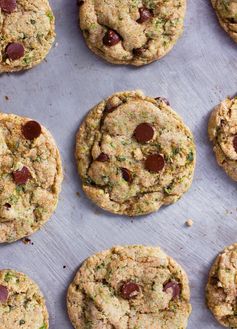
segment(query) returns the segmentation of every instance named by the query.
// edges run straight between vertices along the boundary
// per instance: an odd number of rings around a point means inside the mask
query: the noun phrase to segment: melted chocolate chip
[[[120,168],[121,170],[123,179],[129,183],[131,183],[133,180],[133,176],[131,171],[126,168]]]
[[[237,135],[236,135],[233,140],[233,146],[235,150],[236,154],[237,152]]]
[[[6,287],[2,285],[0,285],[0,301],[1,303],[5,303],[7,301],[8,297],[8,292],[9,294],[7,287]]]
[[[137,141],[137,142],[142,143],[142,144],[147,142],[151,140],[153,140],[152,139],[154,135],[154,130],[151,124],[147,123],[141,123],[141,124],[137,126],[134,132],[134,136]]]
[[[134,298],[139,294],[140,290],[140,289],[139,285],[133,282],[127,282],[123,284],[121,288],[121,296],[125,299],[130,299]]]
[[[142,56],[143,54],[146,50],[146,48],[145,47],[142,47],[138,48],[134,48],[133,50],[133,54],[136,56]]]
[[[168,289],[172,289],[172,292],[173,298],[176,298],[180,296],[181,290],[180,285],[175,281],[171,281],[167,282],[164,286],[163,290],[164,290],[166,293]]]
[[[109,47],[113,46],[117,44],[121,41],[121,38],[118,33],[113,30],[111,30],[111,29],[107,31],[103,38],[103,41],[104,45]]]
[[[153,13],[148,9],[144,7],[143,7],[139,9],[140,17],[137,21],[140,25],[141,24],[147,21],[153,17]]]
[[[97,158],[96,161],[103,162],[105,162],[109,160],[109,156],[106,154],[102,152]]]
[[[158,101],[163,101],[166,105],[170,106],[170,104],[168,100],[166,98],[162,97],[158,97],[154,99]]]
[[[31,140],[32,140],[39,137],[42,131],[41,127],[39,123],[35,121],[29,121],[24,125],[22,127],[22,133],[26,139]]]
[[[12,174],[13,174],[13,178],[16,184],[18,185],[22,185],[27,183],[28,179],[32,178],[31,177],[31,174],[27,167],[24,166],[21,170],[14,171]]]
[[[22,44],[20,43],[11,43],[7,45],[6,49],[6,53],[9,59],[14,60],[12,61],[17,60],[23,57],[24,55],[24,48]]]
[[[8,14],[10,14],[16,9],[17,3],[16,5],[16,0],[0,0],[0,7],[2,11]]]
[[[158,173],[159,172],[164,168],[165,164],[165,162],[163,156],[159,154],[150,154],[145,161],[145,168],[149,171]]]

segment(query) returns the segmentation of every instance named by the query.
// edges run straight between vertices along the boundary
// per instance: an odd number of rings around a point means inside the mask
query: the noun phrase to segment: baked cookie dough
[[[91,110],[79,129],[76,140],[76,157],[79,173],[82,179],[83,189],[89,198],[102,208],[113,213],[133,216],[146,214],[158,210],[163,204],[167,205],[176,201],[187,191],[191,184],[194,172],[196,152],[192,134],[180,118],[171,108],[167,100],[162,98],[155,99],[147,97],[140,91],[129,91],[115,94],[100,103]]]
[[[36,231],[49,219],[56,207],[63,177],[62,167],[59,152],[52,136],[45,128],[35,121],[15,115],[0,113],[0,219],[0,243],[14,241],[29,235]]]
[[[218,163],[233,180],[237,181],[237,97],[225,100],[215,108],[210,117],[208,129],[209,137],[213,143],[217,161]]]
[[[232,38],[236,43],[237,41],[237,4],[236,0],[211,0],[214,8],[218,17],[220,23],[223,28]]]
[[[48,0],[0,0],[0,73],[17,71],[31,68],[41,62],[47,55],[55,39],[55,21],[53,13],[49,5]]]
[[[186,9],[186,0],[89,0],[79,1],[79,13],[80,26],[88,46],[93,52],[108,61],[114,64],[129,64],[138,66],[150,63],[161,58],[171,50],[183,32],[184,20]]]
[[[236,243],[224,249],[224,250],[216,259],[211,269],[209,274],[208,283],[206,289],[206,294],[207,302],[208,306],[214,315],[218,322],[224,326],[232,328],[237,328],[237,312],[236,314],[237,307],[236,296],[237,284],[236,280],[237,274],[237,245]]]
[[[164,253],[159,247],[136,246],[114,247],[111,249],[97,254],[87,259],[78,272],[74,280],[69,287],[67,297],[67,302],[69,317],[75,329],[84,329],[88,328],[95,329],[110,329],[114,328],[127,329],[159,329],[186,329],[188,318],[191,312],[189,284],[187,276],[181,267],[171,258]]]
[[[13,270],[0,270],[0,329],[48,329],[49,327],[48,314],[44,298],[36,283],[24,274]]]

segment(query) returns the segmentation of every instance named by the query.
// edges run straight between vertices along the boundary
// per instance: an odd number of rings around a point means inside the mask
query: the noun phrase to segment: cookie
[[[52,136],[45,128],[35,121],[15,115],[0,113],[0,219],[0,243],[14,241],[29,235],[36,231],[49,219],[56,207],[61,186],[63,175],[61,161],[58,149]]]
[[[68,289],[67,300],[68,311],[70,319],[75,329],[98,328],[103,329],[116,328],[125,329],[129,328],[144,329],[144,328],[155,329],[159,328],[168,329],[186,328],[189,315],[191,311],[189,286],[187,277],[183,269],[172,258],[168,256],[158,247],[150,247],[138,245],[136,246],[114,247],[111,249],[92,256],[85,261]]]
[[[213,144],[216,157],[218,163],[233,180],[237,181],[237,97],[225,100],[215,108],[210,117],[208,129],[209,137]]]
[[[79,16],[80,26],[88,46],[95,54],[114,64],[129,64],[138,66],[150,63],[161,58],[171,50],[183,32],[184,20],[186,9],[186,0],[109,0],[85,0],[79,2]]]
[[[0,37],[0,73],[18,71],[31,68],[41,62],[47,55],[55,39],[55,21],[53,13],[49,5],[48,0],[0,0],[0,28],[1,32]]]
[[[13,270],[0,270],[0,328],[5,329],[48,329],[49,327],[48,314],[44,298],[36,283],[24,274]]]
[[[218,322],[224,326],[232,328],[237,328],[237,316],[236,309],[237,311],[236,296],[237,284],[236,280],[237,272],[237,245],[236,243],[224,249],[224,250],[216,259],[210,271],[207,284],[206,291],[207,304],[210,309]]]
[[[237,4],[236,0],[211,0],[214,8],[218,17],[220,23],[223,28],[232,38],[236,43],[237,41]]]
[[[170,107],[167,100],[162,98],[155,99],[147,97],[140,91],[129,91],[115,94],[100,103],[91,110],[79,129],[76,139],[76,157],[79,173],[82,179],[83,189],[88,197],[100,207],[113,213],[133,216],[146,214],[158,210],[163,204],[167,205],[178,200],[191,185],[195,164],[196,153],[192,134],[180,118]]]

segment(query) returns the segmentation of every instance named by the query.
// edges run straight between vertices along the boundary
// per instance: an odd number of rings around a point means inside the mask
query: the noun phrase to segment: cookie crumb
[[[33,242],[31,241],[32,240],[26,237],[22,239],[22,241],[25,245],[29,244],[33,245]]]
[[[78,192],[76,192],[76,194],[79,198],[80,197],[80,193]]]
[[[187,227],[192,227],[193,225],[193,221],[194,220],[190,219],[185,222],[185,223]]]
[[[64,265],[63,268],[64,270],[66,267],[66,265]]]
[[[9,99],[9,98],[6,94],[5,99],[7,102]]]

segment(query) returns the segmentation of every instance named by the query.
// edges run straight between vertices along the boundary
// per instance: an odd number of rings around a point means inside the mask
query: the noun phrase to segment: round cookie
[[[154,329],[160,328],[165,329],[175,329],[179,328],[186,329],[188,318],[191,312],[190,298],[190,294],[187,276],[183,270],[173,259],[168,256],[158,247],[138,246],[113,247],[112,249],[93,255],[85,261],[68,289],[67,300],[68,311],[70,319],[75,329],[97,328],[104,329],[118,328],[123,329],[132,328],[141,329],[145,328]]]
[[[167,205],[178,200],[191,184],[194,172],[196,153],[192,134],[179,117],[170,107],[167,100],[160,98],[155,99],[147,97],[140,91],[124,92],[115,94],[100,103],[91,110],[79,129],[76,140],[76,157],[79,173],[82,179],[83,189],[89,198],[102,208],[113,213],[133,216],[146,214],[157,210],[163,205]]]
[[[216,155],[217,162],[233,180],[237,181],[237,97],[225,100],[215,108],[210,117],[208,128],[209,138],[213,142],[214,148],[213,148]]]
[[[220,23],[223,28],[232,38],[236,43],[237,41],[237,4],[236,0],[211,0],[214,8],[218,17]]]
[[[150,63],[161,58],[171,50],[183,32],[184,20],[186,9],[186,0],[110,0],[109,2],[105,0],[86,0],[79,1],[79,5],[80,15],[79,13],[80,26],[88,46],[95,54],[114,64],[129,64],[138,66]]]
[[[27,118],[20,117],[16,115],[0,113],[0,219],[0,243],[14,241],[29,235],[36,231],[49,219],[56,207],[61,186],[63,175],[60,155],[54,140],[50,133],[42,126],[38,123]]]
[[[8,329],[48,329],[49,327],[48,314],[44,298],[36,283],[24,274],[13,270],[0,270],[0,323],[1,328]]]
[[[31,68],[41,62],[47,55],[55,39],[55,21],[53,13],[49,5],[48,0],[0,0],[0,29],[1,33],[0,38],[0,73],[17,71]]]
[[[210,309],[214,315],[218,322],[224,326],[232,328],[237,328],[237,315],[236,311],[237,309],[236,296],[237,284],[236,280],[237,272],[237,245],[236,243],[224,249],[222,253],[218,255],[210,271],[206,291],[207,304]]]

